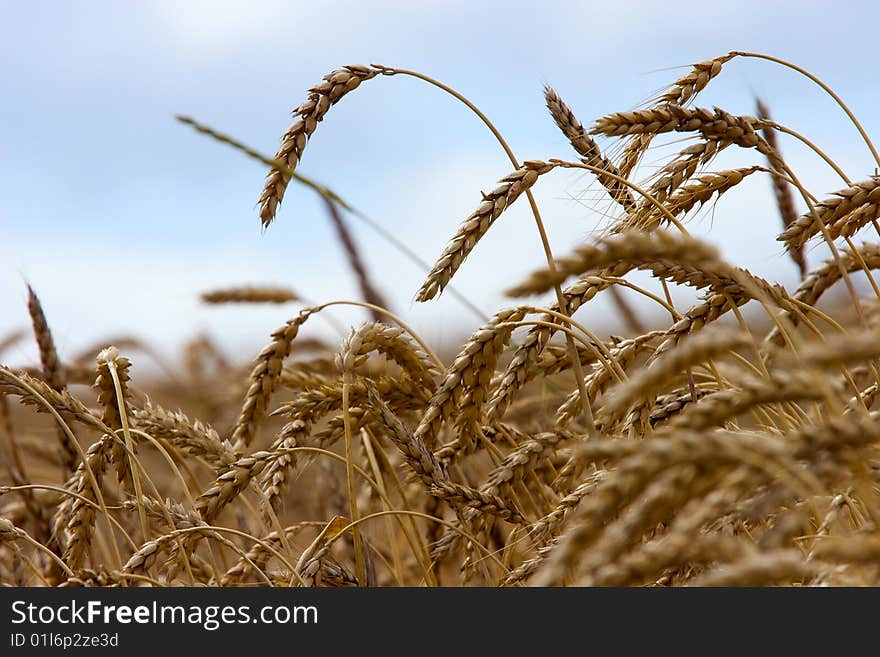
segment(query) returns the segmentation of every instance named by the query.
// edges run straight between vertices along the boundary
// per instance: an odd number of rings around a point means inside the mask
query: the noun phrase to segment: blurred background
[[[297,307],[204,307],[197,295],[212,288],[250,283],[286,284],[311,301],[358,298],[358,289],[320,198],[292,184],[273,226],[261,232],[256,206],[266,168],[174,121],[174,113],[189,114],[272,157],[296,107],[325,73],[344,64],[376,62],[426,72],[464,93],[494,121],[521,160],[574,156],[543,106],[542,84],[552,84],[585,124],[608,112],[633,109],[688,70],[688,65],[736,49],[763,52],[792,60],[822,78],[848,102],[870,134],[880,135],[880,93],[873,74],[879,11],[873,2],[743,1],[737,3],[623,2],[422,2],[170,1],[4,3],[0,32],[3,101],[0,107],[0,336],[28,325],[25,282],[31,283],[41,299],[61,354],[118,334],[143,338],[171,357],[195,334],[207,333],[235,359],[248,361]],[[432,264],[460,223],[512,166],[485,127],[455,100],[413,78],[379,78],[368,82],[332,109],[311,140],[298,171],[331,187]],[[698,104],[753,115],[755,95],[766,99],[775,119],[807,135],[857,180],[873,173],[873,160],[855,130],[832,100],[806,79],[768,62],[734,59],[700,97]],[[696,235],[709,235],[731,261],[790,288],[798,274],[775,240],[780,228],[769,180],[756,174],[691,222]],[[372,278],[395,310],[433,344],[457,341],[480,322],[448,293],[426,305],[412,302],[425,274],[363,223],[348,218]],[[452,281],[472,302],[490,314],[506,304],[501,291],[541,264],[543,256],[526,202],[504,214]],[[558,256],[603,227],[612,204],[590,175],[557,170],[534,188]],[[808,188],[821,197],[842,186],[831,169],[798,143],[784,138],[782,151]],[[613,306],[599,298],[580,314],[587,326],[614,329]],[[728,149],[711,169],[761,162],[756,153]],[[10,363],[34,362],[35,350],[23,342],[3,358]],[[647,176],[664,155],[659,148],[647,154],[641,174]],[[344,325],[367,318],[361,311],[334,311]],[[816,247],[807,254],[814,265],[826,254]],[[655,310],[629,297],[647,315]]]

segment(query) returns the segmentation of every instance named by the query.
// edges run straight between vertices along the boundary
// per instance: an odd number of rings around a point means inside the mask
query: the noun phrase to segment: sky
[[[188,114],[271,156],[290,123],[290,112],[324,74],[344,64],[373,62],[425,72],[462,92],[491,118],[521,160],[574,156],[544,108],[541,86],[551,83],[585,124],[603,114],[635,108],[689,69],[688,65],[735,49],[767,53],[795,62],[825,80],[849,104],[870,134],[880,135],[880,92],[872,75],[879,10],[873,2],[739,2],[696,5],[677,1],[563,2],[299,2],[265,1],[2,2],[0,37],[0,336],[28,325],[25,283],[35,287],[63,355],[113,336],[135,335],[171,356],[195,334],[209,334],[236,360],[249,360],[297,307],[204,307],[197,298],[203,290],[248,283],[287,284],[312,302],[358,298],[358,290],[321,204],[310,191],[291,186],[273,225],[261,232],[256,206],[266,167],[179,124],[172,115]],[[404,242],[431,264],[460,224],[511,167],[502,149],[476,117],[454,99],[416,79],[378,77],[333,106],[309,143],[298,171],[329,186]],[[843,113],[821,89],[789,69],[764,61],[734,59],[700,97],[697,104],[751,115],[755,94],[767,99],[777,120],[811,137],[856,180],[873,174],[874,160]],[[755,175],[718,204],[698,214],[691,230],[718,245],[729,260],[773,281],[795,286],[798,275],[775,240],[779,227],[768,179]],[[480,322],[448,294],[426,305],[412,301],[425,273],[363,224],[348,218],[369,270],[394,310],[430,342],[454,340],[475,329]],[[478,306],[491,313],[509,303],[502,291],[543,263],[536,228],[524,201],[507,211],[467,259],[452,283]],[[534,189],[556,254],[560,256],[604,227],[611,204],[588,174],[559,170],[543,178]],[[784,140],[783,152],[806,186],[821,197],[842,186],[833,171],[796,141]],[[597,299],[578,316],[589,326],[606,326],[613,311],[607,300]],[[713,169],[761,163],[756,154],[729,148]],[[34,349],[24,343],[2,357],[6,362],[34,362]],[[345,326],[365,319],[359,310],[334,309],[333,316]],[[648,153],[642,171],[646,176],[669,150]],[[808,255],[814,265],[825,256],[818,247]]]

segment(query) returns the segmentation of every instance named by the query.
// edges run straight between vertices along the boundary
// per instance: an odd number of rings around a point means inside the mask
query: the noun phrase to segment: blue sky
[[[424,71],[462,91],[493,119],[521,160],[571,156],[566,144],[543,108],[541,85],[551,83],[585,123],[604,113],[633,108],[685,71],[686,65],[736,49],[770,53],[796,62],[823,78],[849,103],[871,134],[880,136],[880,94],[872,74],[879,10],[870,2],[746,2],[712,5],[677,2],[552,3],[490,2],[85,2],[1,3],[0,71],[4,98],[0,108],[0,333],[27,325],[25,279],[37,289],[64,354],[102,337],[134,333],[171,352],[194,333],[207,332],[244,361],[295,308],[203,308],[197,293],[216,286],[263,282],[289,285],[310,299],[357,298],[357,291],[321,206],[308,191],[291,188],[274,225],[261,234],[255,205],[265,172],[262,166],[175,123],[173,113],[189,114],[271,155],[307,89],[327,72],[343,64],[376,62]],[[393,232],[431,263],[456,228],[511,165],[484,126],[453,100],[413,79],[381,78],[369,82],[331,110],[308,146],[300,171],[326,183]],[[873,172],[873,161],[846,118],[819,89],[796,74],[765,62],[733,61],[698,102],[752,114],[754,93],[767,98],[777,119],[812,137],[857,180]],[[694,232],[710,236],[733,262],[791,286],[797,276],[774,240],[779,228],[767,179],[755,176],[694,223]],[[493,312],[504,304],[502,289],[542,263],[534,226],[524,204],[507,212],[461,269],[454,283],[477,304]],[[352,223],[372,274],[400,314],[433,341],[473,330],[476,321],[449,296],[428,305],[411,302],[424,274],[365,227]],[[600,227],[609,204],[589,176],[556,171],[535,188],[555,251],[561,254]],[[785,154],[808,187],[820,196],[841,186],[831,171],[798,144],[783,142]],[[753,163],[755,154],[729,151],[715,168]],[[610,308],[599,299],[583,321],[601,327]],[[32,360],[33,349],[22,346],[4,360]],[[339,311],[342,321],[357,322],[360,313]],[[663,154],[655,151],[646,158],[645,173]],[[818,248],[810,254],[814,264],[824,255]]]

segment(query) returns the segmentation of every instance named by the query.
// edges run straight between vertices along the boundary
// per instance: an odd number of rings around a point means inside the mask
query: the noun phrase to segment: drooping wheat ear
[[[546,268],[536,270],[525,281],[506,291],[507,296],[520,297],[545,292],[569,277],[595,271],[624,261],[635,265],[651,261],[663,261],[703,270],[706,279],[730,277],[731,267],[721,260],[717,249],[699,240],[663,231],[648,233],[640,231],[629,231],[621,234],[601,238],[594,243],[575,248],[573,254],[556,259],[556,273]]]
[[[785,230],[797,220],[797,212],[794,198],[791,188],[787,182],[774,175],[771,179],[778,210]],[[789,255],[798,268],[802,279],[807,276],[807,265],[803,247],[789,250]],[[765,124],[762,128],[762,133],[766,141],[776,152],[780,153],[776,131],[771,125]],[[771,118],[768,106],[760,99],[756,99],[756,107],[758,119],[770,122]],[[768,158],[769,166],[775,166],[774,162]]]
[[[60,588],[101,587],[122,586],[129,584],[118,572],[111,572],[102,567],[97,569],[91,568],[82,568],[75,572],[74,576],[70,577],[59,585]]]
[[[762,168],[758,166],[752,166],[701,175],[691,182],[677,189],[666,201],[667,210],[676,217],[688,213],[697,205],[702,206],[709,202],[715,194],[719,198],[725,193],[740,183],[744,179]],[[640,207],[640,211],[626,217],[614,228],[617,233],[629,227],[649,230],[660,224],[666,223],[667,219],[665,215],[657,212],[655,207],[647,203]]]
[[[723,65],[736,56],[731,54],[728,54],[694,64],[692,70],[677,80],[660,98],[663,102],[683,105],[687,103],[707,86],[709,82],[721,72]]]
[[[545,98],[548,109],[557,125],[569,141],[576,152],[581,156],[584,163],[604,170],[616,175],[620,175],[614,164],[603,155],[599,147],[587,133],[583,126],[553,88],[545,85]],[[596,172],[597,179],[606,189],[614,200],[620,204],[628,212],[635,209],[636,204],[630,189],[618,180],[600,172]]]
[[[720,73],[724,64],[731,59],[732,55],[726,55],[695,64],[690,72],[678,79],[658,100],[663,103],[686,105],[703,89],[708,85],[709,81]],[[619,169],[622,176],[628,177],[650,145],[653,137],[652,133],[633,136],[625,146],[619,164]]]
[[[278,457],[271,462],[260,477],[266,501],[271,508],[277,511],[281,501],[281,494],[288,480],[290,472],[298,462],[295,453],[287,450],[295,447],[312,445],[327,448],[335,441],[338,433],[319,432],[313,435],[310,429],[323,417],[342,408],[343,391],[341,382],[331,385],[323,385],[305,391],[292,401],[284,403],[274,414],[283,414],[291,418],[290,422],[282,428],[270,450],[278,453]],[[424,386],[407,377],[395,377],[381,376],[376,380],[368,383],[357,381],[350,385],[349,396],[350,412],[354,415],[355,409],[365,406],[368,399],[368,386],[374,389],[389,405],[396,412],[416,410],[421,411],[429,401],[430,393]],[[334,423],[340,416],[331,419],[331,430]],[[355,423],[363,423],[367,419],[361,418]]]
[[[548,432],[525,438],[489,475],[486,483],[478,489],[482,494],[501,497],[512,505],[516,505],[516,495],[514,491],[516,486],[524,486],[527,475],[534,474],[539,464],[554,455],[565,442],[574,438],[574,435],[566,432]],[[448,532],[437,543],[432,551],[432,557],[436,559],[447,556],[463,540],[459,532]],[[471,508],[464,512],[462,519],[464,526],[481,521],[479,509]]]
[[[350,65],[334,71],[325,76],[322,82],[310,89],[308,99],[291,113],[296,120],[283,136],[281,145],[274,158],[292,172],[298,165],[309,139],[330,108],[346,94],[357,88],[361,82],[369,80],[378,75],[379,71],[370,67],[359,65]],[[278,206],[282,200],[290,179],[289,174],[273,168],[268,174],[262,193],[259,200],[261,221],[264,228],[269,226],[275,217]]]
[[[557,501],[556,507],[546,515],[531,525],[529,529],[530,536],[542,542],[546,545],[552,537],[556,536],[570,514],[580,503],[583,498],[592,492],[607,474],[607,471],[598,471],[588,476],[569,493]]]
[[[434,395],[415,432],[415,436],[433,448],[440,429],[458,408],[460,413],[456,420],[456,427],[465,433],[459,437],[468,442],[467,448],[472,447],[473,437],[470,433],[477,418],[482,411],[483,404],[488,394],[498,357],[509,341],[513,328],[509,326],[499,327],[503,324],[521,321],[527,312],[526,308],[512,308],[501,311],[472,335],[447,371],[446,376]]]
[[[429,493],[446,501],[456,508],[464,508],[475,509],[512,523],[522,524],[526,521],[518,510],[496,495],[478,490],[450,481],[434,455],[420,438],[409,430],[378,396],[375,392],[371,391],[371,405],[379,410],[385,427],[390,438],[402,453],[414,475],[427,489]]]
[[[151,520],[166,530],[170,530],[194,527],[204,525],[203,521],[193,513],[187,510],[180,504],[169,498],[162,501],[143,495],[140,500],[140,504],[144,509]],[[130,511],[138,509],[138,503],[134,500],[125,500],[122,504],[122,508]]]
[[[249,377],[250,382],[241,411],[231,435],[231,442],[235,451],[239,451],[250,445],[256,434],[259,425],[266,415],[267,405],[281,377],[283,363],[290,353],[292,345],[302,325],[313,313],[317,312],[318,308],[308,308],[303,310],[294,318],[272,333],[270,342],[259,354]]]
[[[58,392],[48,386],[48,384],[27,374],[16,375],[8,368],[0,365],[0,394],[14,394],[20,396],[20,400],[23,405],[32,407],[39,412],[47,412],[40,400],[44,400],[62,415],[100,432],[108,431],[106,425],[83,403],[67,391]],[[28,387],[32,388],[38,395],[32,394]]]
[[[271,460],[277,458],[278,454],[274,452],[260,451],[238,459],[219,475],[216,479],[199,497],[196,501],[196,510],[207,524],[211,524],[225,507],[232,501],[264,470]]]
[[[52,334],[39,299],[29,284],[28,287],[28,309],[32,322],[34,335],[37,343],[44,377],[46,381],[52,389],[58,392],[64,392],[66,385],[65,369],[61,364],[56,349]],[[72,472],[78,459],[78,451],[75,446],[71,445],[69,436],[59,429],[58,434],[60,445],[61,462],[63,466],[65,479]]]
[[[775,363],[776,367],[789,369],[796,368],[799,364],[824,371],[836,367],[856,365],[868,362],[880,356],[880,337],[875,329],[864,329],[828,336],[824,341],[815,341],[802,345],[796,354],[788,352],[779,354]]]
[[[672,194],[685,182],[693,177],[697,171],[711,162],[718,153],[729,145],[715,140],[705,140],[686,146],[677,155],[657,171],[647,191],[660,202],[664,202]],[[654,211],[654,206],[646,198],[639,202],[639,213]]]
[[[237,457],[229,443],[221,438],[213,428],[197,420],[192,421],[180,411],[169,411],[147,400],[142,409],[133,408],[131,412],[138,428],[160,441],[165,441],[193,457],[204,459],[215,468],[227,468]]]
[[[556,332],[553,328],[542,325],[531,327],[523,342],[516,350],[512,358],[492,393],[487,405],[487,419],[491,423],[501,418],[519,391],[540,372],[545,377],[558,371],[541,362],[550,347],[549,341]],[[596,276],[590,276],[577,281],[563,291],[563,296],[568,305],[568,312],[572,314],[600,291],[613,284],[609,280]],[[550,315],[542,315],[541,321],[553,322],[555,318]],[[570,362],[567,349],[564,356]],[[551,310],[559,311],[555,306]],[[581,358],[582,363],[588,362]]]
[[[826,227],[831,238],[835,239],[842,236],[851,236],[863,226],[880,217],[880,176],[874,176],[869,179],[833,193],[831,197],[823,200],[816,205],[815,209],[818,217]],[[789,249],[801,248],[814,236],[821,232],[812,211],[801,216],[788,227],[777,239],[785,243]]]
[[[533,186],[540,176],[552,170],[556,165],[541,161],[526,161],[519,169],[501,179],[500,184],[492,192],[483,194],[483,202],[461,225],[439,258],[416,296],[417,301],[427,301],[440,294],[471,251],[505,209],[514,203],[521,194]]]
[[[528,473],[534,471],[538,464],[555,454],[567,441],[574,439],[575,435],[567,432],[545,432],[533,436],[507,455],[504,459],[489,475],[485,485],[480,488],[485,492],[499,495],[506,499],[511,499],[513,487],[524,482]]]
[[[219,583],[221,587],[235,586],[251,573],[254,567],[263,568],[273,555],[266,546],[276,548],[284,542],[293,539],[303,531],[308,528],[324,524],[309,521],[294,524],[284,529],[284,539],[279,531],[274,531],[261,539],[222,576]]]
[[[497,422],[492,425],[481,426],[480,430],[487,439],[494,444],[499,442],[504,443],[512,438],[514,443],[518,445],[527,441],[531,436],[520,431],[511,425]],[[464,455],[469,446],[461,439],[457,437],[445,443],[433,452],[439,463],[445,468],[453,465],[456,459]]]
[[[369,276],[357,245],[339,209],[338,203],[322,195],[328,216],[336,231],[337,235],[345,253],[351,269],[355,276],[361,291],[361,297],[365,302],[382,308],[389,309],[389,305],[384,297],[378,290]],[[379,321],[384,318],[377,310],[369,309],[374,321]]]
[[[638,370],[628,380],[609,391],[597,420],[610,429],[622,418],[624,413],[634,405],[645,411],[645,419],[653,406],[656,396],[670,380],[692,367],[723,355],[729,352],[744,348],[751,343],[750,337],[737,330],[732,330],[725,327],[713,330],[708,329],[695,335],[668,352],[661,358],[655,360],[647,367]]]
[[[870,270],[880,269],[880,245],[865,242],[854,251],[848,248],[842,249],[837,259],[833,258],[827,260],[808,274],[790,297],[809,306],[814,306],[825,292],[838,282],[842,277],[841,269],[849,273],[862,270],[862,262]],[[765,342],[780,346],[784,343],[777,326],[768,333]],[[798,324],[800,320],[800,313],[786,313],[786,319],[794,325]]]
[[[436,386],[435,380],[439,375],[435,365],[429,356],[408,337],[402,328],[388,326],[378,322],[364,323],[349,335],[341,346],[336,358],[337,367],[340,372],[352,372],[366,361],[371,353],[379,352],[397,364],[411,379],[430,391],[434,390]]]
[[[283,403],[272,415],[283,415],[293,420],[302,420],[314,423],[326,415],[342,408],[342,382],[336,381],[316,385],[300,392],[293,400]],[[390,407],[397,412],[419,410],[423,409],[430,401],[431,395],[423,386],[407,377],[381,375],[374,379],[370,379],[370,383]],[[349,393],[350,404],[360,406],[368,399],[367,392],[368,387],[365,382],[356,380],[350,384]],[[282,429],[278,437],[284,435],[286,429]]]
[[[102,422],[115,431],[121,430],[123,426],[123,419],[120,413],[120,409],[128,416],[130,412],[129,401],[130,395],[126,384],[130,379],[130,362],[127,358],[120,356],[117,349],[111,346],[101,351],[96,358],[97,364],[97,374],[95,385],[98,391],[98,401],[102,409]],[[111,454],[111,459],[115,466],[118,480],[126,483],[130,491],[131,477],[131,472],[127,462],[125,446],[121,438],[114,442]],[[118,399],[111,368],[117,372],[122,395]]]
[[[204,303],[211,304],[244,303],[268,303],[281,304],[300,300],[297,294],[288,288],[275,286],[259,286],[248,285],[236,287],[217,289],[202,293],[200,298]]]
[[[640,495],[621,514],[607,526],[577,565],[576,570],[579,576],[575,581],[579,583],[590,582],[598,571],[606,564],[615,562],[640,544],[644,534],[662,523],[667,523],[679,513],[681,508],[689,499],[704,494],[716,483],[717,473],[707,476],[693,464],[674,465],[660,473],[648,484]]]
[[[757,131],[761,122],[753,117],[734,115],[720,108],[709,109],[703,108],[687,109],[677,105],[665,105],[653,109],[613,114],[598,119],[591,133],[612,136],[643,134],[656,134],[674,131],[679,132],[699,132],[704,139],[719,142],[719,149],[731,143],[744,148],[754,148],[772,161],[775,169],[781,161],[778,155]]]

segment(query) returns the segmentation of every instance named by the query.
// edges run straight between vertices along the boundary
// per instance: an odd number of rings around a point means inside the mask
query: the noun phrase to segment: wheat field
[[[761,58],[814,81],[816,94],[830,94],[880,167],[880,157],[858,119],[824,82],[790,62],[755,53],[733,52],[695,65],[645,106],[583,123],[552,87],[544,88],[545,106],[571,147],[568,156],[519,161],[495,126],[470,99],[423,73],[377,65],[351,65],[334,71],[309,90],[273,158],[185,116],[178,120],[268,166],[258,212],[264,230],[275,222],[289,184],[305,185],[321,196],[360,285],[361,299],[308,302],[282,284],[205,290],[204,304],[286,304],[291,313],[250,363],[233,362],[206,338],[195,339],[163,375],[138,378],[137,359],[151,354],[151,344],[127,338],[60,355],[36,290],[28,288],[28,309],[6,308],[30,319],[41,362],[0,366],[0,583],[9,586],[844,586],[880,584],[879,412],[872,410],[880,389],[880,290],[871,272],[880,266],[880,176],[845,172],[807,137],[775,121],[759,100],[753,117],[699,105],[699,93],[739,59]],[[300,173],[300,162],[334,105],[351,93],[376,93],[395,77],[412,77],[447,92],[479,116],[510,160],[510,171],[487,193],[473,180],[475,207],[412,288],[419,303],[455,293],[455,273],[487,233],[514,202],[530,206],[547,264],[523,276],[523,263],[508,262],[511,299],[461,345],[430,345],[387,307],[345,222],[358,211],[339,194]],[[724,259],[715,245],[690,235],[687,222],[753,175],[773,187],[777,207],[753,207],[754,214],[779,223],[780,250],[801,272],[800,284],[788,290]],[[602,232],[554,255],[532,189],[558,170],[575,170],[599,184],[612,210]],[[783,155],[790,140],[802,142],[841,177],[838,189],[819,194],[806,189]],[[340,304],[360,306],[371,320],[345,329],[345,338],[300,336],[303,325]],[[598,335],[583,308],[598,294],[610,297],[621,319],[620,335]],[[743,149],[753,163],[724,171],[712,163],[727,148]],[[672,156],[646,174],[640,164],[654,145],[673,144]],[[675,307],[671,290],[682,285],[700,294],[693,307]],[[658,326],[630,303],[636,293],[666,318]],[[810,247],[824,243],[830,256],[818,265],[806,263]],[[0,360],[26,335],[0,336]]]

